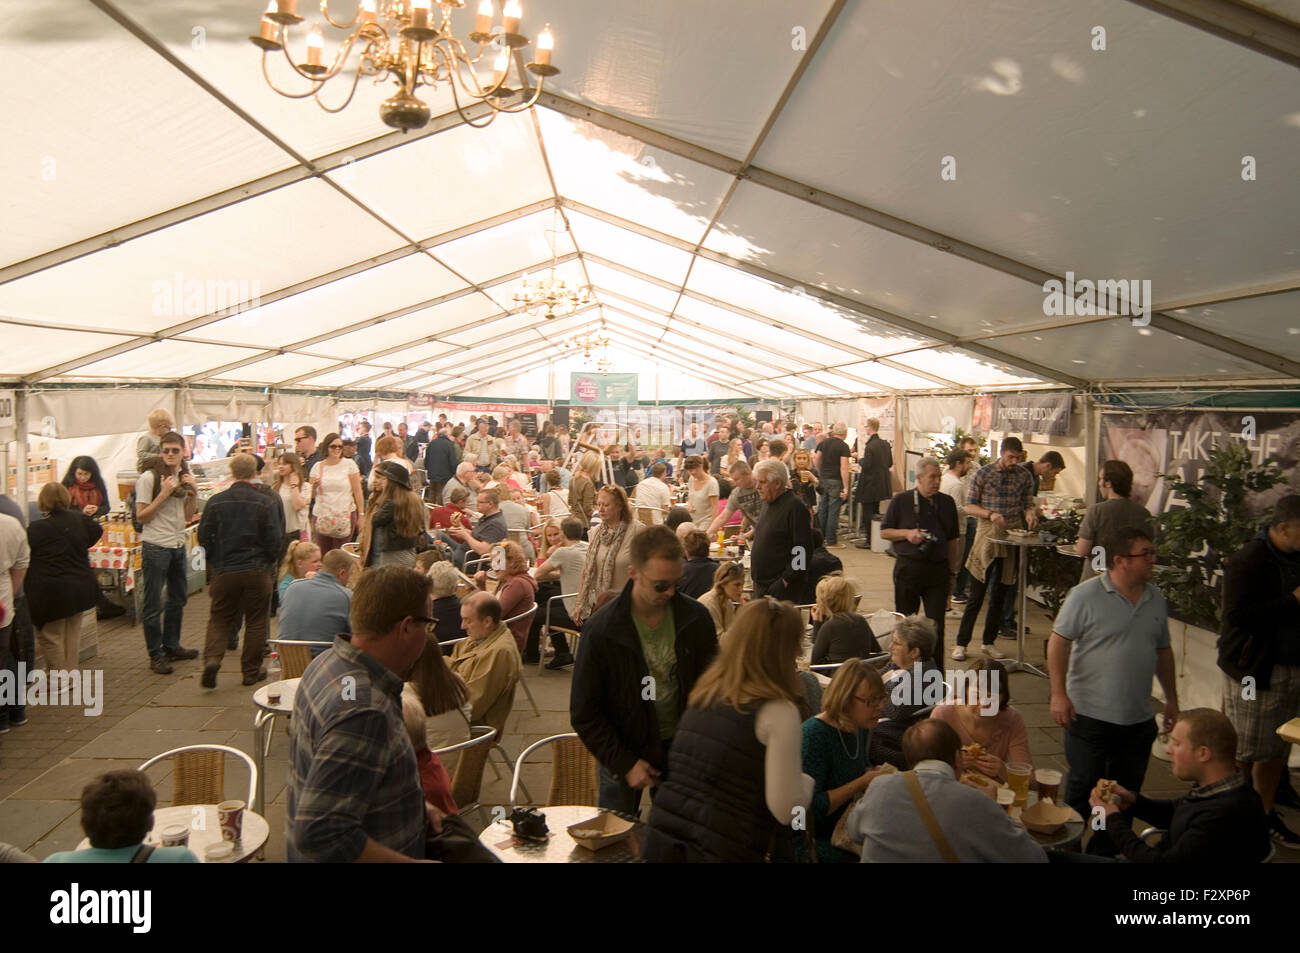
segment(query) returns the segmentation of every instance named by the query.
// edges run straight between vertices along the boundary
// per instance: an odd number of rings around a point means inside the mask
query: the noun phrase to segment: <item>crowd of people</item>
[[[572,667],[570,722],[599,765],[599,806],[634,815],[653,791],[643,851],[647,861],[1074,860],[1080,855],[1043,851],[969,775],[1005,782],[1008,765],[1033,765],[997,642],[1012,601],[1013,558],[995,544],[1010,530],[1037,524],[1037,481],[1065,469],[1054,450],[1030,463],[1016,437],[1005,438],[993,463],[977,468],[972,444],[917,463],[915,487],[893,493],[892,452],[872,419],[857,453],[845,443],[846,426],[771,422],[747,430],[725,416],[705,435],[693,424],[676,447],[645,451],[633,443],[607,444],[596,427],[573,436],[550,424],[526,437],[517,421],[385,426],[375,442],[364,420],[351,440],[303,425],[269,471],[252,451],[230,458],[230,484],[200,506],[183,439],[160,411],[139,443],[140,474],[129,502],[141,536],[142,626],[152,671],[163,675],[200,654],[179,644],[186,599],[186,530],[195,520],[212,587],[199,686],[215,688],[225,653],[239,649],[242,684],[264,682],[272,616],[280,639],[317,643],[294,701],[287,810],[291,861],[420,860],[438,853],[437,839],[456,814],[450,776],[432,749],[468,739],[470,724],[504,730],[524,664],[539,664],[549,640],[552,670]],[[1048,649],[1052,716],[1063,729],[1070,773],[1062,799],[1086,818],[1100,811],[1111,835],[1090,838],[1089,860],[1258,860],[1273,840],[1298,847],[1273,806],[1287,751],[1274,729],[1300,707],[1300,496],[1281,499],[1271,526],[1231,561],[1225,585],[1225,713],[1180,709],[1163,595],[1150,583],[1154,552],[1146,511],[1129,500],[1133,473],[1119,460],[1101,467],[1102,498],[1082,521],[1080,553],[1103,546],[1107,569],[1085,572],[1056,617]],[[40,489],[41,519],[25,529],[14,516],[0,512],[0,646],[9,665],[22,649],[17,616],[29,617],[48,667],[76,664],[80,616],[101,598],[84,552],[97,541],[108,495],[93,459],[78,456],[64,481]],[[868,517],[886,503],[880,534],[892,544],[895,626],[873,633],[838,557],[841,511],[851,494]],[[119,805],[112,826],[99,819],[107,800],[152,810],[152,791],[111,774],[86,787],[83,820],[94,850],[135,857],[144,833]],[[1164,803],[1140,795],[1156,727],[1149,703],[1153,676],[1165,692],[1163,719],[1175,775],[1197,785],[1186,798]],[[979,672],[996,693],[924,704],[922,687],[951,660],[963,661],[987,595]],[[1153,848],[1127,830],[1133,816],[1168,827],[1166,841]],[[954,648],[944,651],[944,619],[964,604]],[[0,709],[0,731],[25,723],[24,712]],[[797,605],[810,609],[811,652]],[[1241,695],[1244,677],[1259,684],[1258,698]],[[189,859],[159,850],[149,862]],[[826,685],[808,665],[834,670]]]

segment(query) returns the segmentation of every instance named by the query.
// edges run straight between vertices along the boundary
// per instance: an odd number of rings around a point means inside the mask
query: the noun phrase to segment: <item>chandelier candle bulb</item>
[[[549,23],[538,37],[537,43],[536,58],[535,62],[539,65],[549,65],[554,44],[554,39]]]
[[[360,11],[360,22],[364,24],[373,22],[376,18],[376,7],[375,0],[362,0]]]
[[[503,82],[509,67],[509,55],[508,50],[503,50],[497,57],[494,63],[493,87],[497,87]]]
[[[317,67],[321,66],[323,43],[323,37],[318,25],[312,29],[307,38],[307,66]]]
[[[475,32],[477,34],[491,34],[491,25],[494,12],[492,0],[482,0],[477,9]]]
[[[260,22],[260,38],[273,44],[278,43],[278,25],[264,16]],[[270,6],[274,8],[274,2]]]
[[[503,10],[504,24],[504,32],[507,34],[518,34],[522,17],[522,11],[520,3],[516,0],[506,0]]]
[[[296,17],[296,6],[297,0],[276,0],[276,5],[278,9],[278,13],[282,16],[291,17]]]
[[[430,9],[430,4],[429,0],[413,0],[412,9],[412,26],[418,29],[428,29]]]

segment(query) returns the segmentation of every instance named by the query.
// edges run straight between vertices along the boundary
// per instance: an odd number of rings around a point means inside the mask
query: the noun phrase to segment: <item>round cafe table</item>
[[[269,742],[268,724],[272,726],[277,715],[292,715],[295,693],[300,679],[294,678],[267,683],[257,688],[252,697],[257,709],[254,720],[254,759],[257,769],[257,804],[250,806],[259,810],[265,810],[265,757]],[[279,692],[279,701],[273,704],[268,698],[272,692]]]
[[[154,814],[154,826],[145,838],[145,843],[156,847],[161,846],[159,833],[164,827],[180,824],[190,828],[188,847],[198,858],[201,863],[206,862],[204,850],[208,845],[222,842],[221,830],[216,805],[183,805],[155,809]],[[246,807],[242,816],[241,840],[234,843],[234,852],[227,863],[246,863],[263,849],[269,836],[269,824],[263,816]],[[79,850],[91,847],[89,839],[83,839],[78,845]]]
[[[1062,848],[1076,843],[1082,838],[1085,828],[1085,820],[1075,821],[1071,820],[1066,822],[1061,828],[1051,834],[1043,834],[1026,829],[1035,842],[1045,849],[1052,848]],[[1026,808],[1033,806],[1038,800],[1037,791],[1031,791],[1027,800]]]
[[[479,836],[480,841],[504,863],[626,863],[639,862],[645,825],[628,815],[595,807],[562,805],[539,808],[549,829],[549,835],[545,843],[517,839],[508,820],[493,822]],[[595,851],[580,846],[568,833],[567,827],[605,813],[611,813],[636,823],[633,830],[622,840]]]
[[[1044,540],[1040,532],[1030,535],[994,539],[990,541],[1000,546],[1013,547],[1022,551],[1018,559],[1017,656],[1002,663],[1007,673],[1026,672],[1048,679],[1047,674],[1031,663],[1024,661],[1024,644],[1027,627],[1026,611],[1027,591],[1027,566],[1029,559],[1029,550],[1036,547],[1045,547],[1051,545]],[[1014,551],[1003,549],[1002,554]]]

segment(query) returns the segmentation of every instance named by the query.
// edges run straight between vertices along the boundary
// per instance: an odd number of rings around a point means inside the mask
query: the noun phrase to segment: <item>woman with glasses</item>
[[[604,589],[620,589],[628,578],[628,568],[631,564],[630,548],[633,540],[645,527],[634,519],[625,491],[615,483],[603,486],[596,496],[596,508],[602,523],[590,534],[589,549],[579,585],[579,592],[574,620],[579,625],[594,612],[596,599]]]
[[[795,860],[795,842],[792,821],[804,814],[812,798],[813,780],[802,772],[800,704],[804,694],[794,666],[802,648],[803,623],[800,613],[791,605],[766,598],[748,604],[738,613],[729,637],[721,643],[719,654],[697,681],[673,739],[665,781],[655,793],[642,857],[651,862],[778,862]]]
[[[315,525],[314,540],[323,554],[341,547],[352,539],[364,509],[360,471],[355,462],[343,457],[343,442],[339,433],[329,433],[323,442],[326,452],[325,458],[313,466],[310,475],[311,490],[316,502],[314,509]]]
[[[837,669],[823,697],[822,712],[805,721],[802,727],[802,763],[804,772],[814,779],[814,791],[810,812],[818,862],[857,861],[855,857],[831,845],[831,837],[839,820],[882,769],[872,767],[869,755],[869,733],[875,728],[887,697],[879,673],[861,658],[851,658]]]

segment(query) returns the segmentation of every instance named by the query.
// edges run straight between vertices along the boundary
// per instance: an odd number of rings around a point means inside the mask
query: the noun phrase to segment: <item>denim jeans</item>
[[[1074,721],[1064,734],[1064,745],[1069,771],[1064,797],[1065,802],[1087,819],[1091,810],[1088,801],[1090,792],[1098,780],[1104,778],[1115,780],[1123,787],[1135,793],[1140,791],[1148,765],[1152,745],[1158,733],[1154,717],[1132,725],[1119,725],[1076,714]]]
[[[843,483],[838,479],[824,479],[821,484],[822,495],[819,500],[818,509],[818,521],[827,545],[838,543],[837,537],[840,512],[843,502],[839,495],[843,489]]]
[[[598,807],[636,816],[640,808],[642,793],[646,790],[650,790],[652,800],[654,789],[633,789],[627,784],[624,776],[615,773],[601,762],[598,766]],[[666,762],[672,739],[663,740],[664,755]],[[659,779],[660,784],[668,777],[665,770]]]
[[[14,635],[14,627],[12,623],[0,629],[0,672],[8,673],[17,695],[17,704],[0,704],[0,727],[8,727],[10,723],[24,720],[27,683],[18,679],[17,656],[11,649],[11,640]]]
[[[148,652],[151,658],[161,657],[165,650],[179,650],[183,612],[187,600],[186,549],[183,545],[174,549],[146,542],[142,546],[142,560],[143,592],[141,618]],[[166,604],[164,613],[163,596],[164,584],[166,588]]]
[[[972,576],[969,596],[963,614],[956,641],[959,646],[967,646],[971,641],[977,617],[983,604],[986,591],[989,595],[989,606],[985,618],[982,642],[986,645],[995,644],[1006,601],[1014,599],[1016,591],[1015,584],[1005,585],[1001,582],[1003,557],[996,557],[986,566],[984,582]]]

